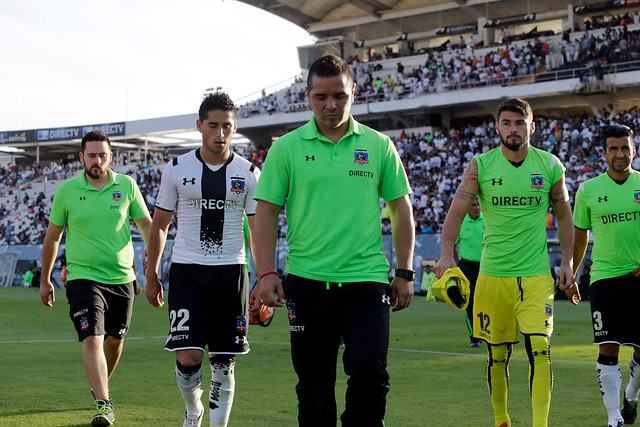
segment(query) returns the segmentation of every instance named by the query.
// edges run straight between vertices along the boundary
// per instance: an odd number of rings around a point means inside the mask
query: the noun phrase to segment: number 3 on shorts
[[[598,331],[602,329],[603,327],[601,311],[596,311],[594,312],[593,313],[593,320],[594,330]]]
[[[189,330],[189,326],[185,326],[185,324],[189,318],[189,311],[186,309],[181,309],[176,312],[175,310],[171,310],[169,314],[170,315],[171,331],[172,332]],[[177,326],[176,324],[176,320],[178,320]]]

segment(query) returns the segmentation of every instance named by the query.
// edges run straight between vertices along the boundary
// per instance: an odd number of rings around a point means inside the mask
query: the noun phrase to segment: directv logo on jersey
[[[527,206],[540,205],[542,201],[542,197],[540,196],[501,196],[492,196],[492,205],[497,206]]]
[[[354,162],[359,164],[362,165],[367,164],[369,163],[368,158],[368,154],[366,150],[362,149],[357,149],[359,150],[355,150],[354,157]]]
[[[615,223],[621,222],[638,221],[640,218],[640,212],[636,211],[626,212],[614,213],[601,216],[602,224]]]
[[[86,308],[84,309],[83,309],[74,313],[73,313],[72,317],[74,317],[74,318],[86,313],[88,313],[88,309]]]
[[[543,176],[540,174],[532,174],[531,177],[531,188],[535,188],[537,189],[544,188],[544,183]]]
[[[202,199],[199,198],[195,199],[187,199],[187,206],[191,208],[197,209],[226,210],[233,210],[238,209],[238,203],[235,201],[228,201],[216,199]]]
[[[240,177],[232,177],[231,180],[231,188],[230,190],[235,193],[240,193],[238,194],[244,193],[245,189],[245,183],[244,178]]]

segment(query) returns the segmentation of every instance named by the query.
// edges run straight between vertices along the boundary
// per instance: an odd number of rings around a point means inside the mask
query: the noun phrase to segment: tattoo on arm
[[[475,160],[472,160],[469,165],[465,173],[461,184],[455,193],[454,198],[460,199],[464,201],[472,200],[476,198],[478,190],[478,166]]]
[[[561,186],[560,188],[556,188],[550,193],[550,197],[552,204],[564,203],[568,203],[569,202],[568,193],[565,187]]]
[[[454,196],[454,198],[459,198],[463,200],[474,200],[476,196],[477,195],[473,193],[465,190],[464,188],[460,187],[456,192]]]

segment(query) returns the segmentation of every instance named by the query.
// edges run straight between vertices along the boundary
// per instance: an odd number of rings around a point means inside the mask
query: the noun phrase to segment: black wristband
[[[399,268],[395,270],[395,277],[399,277],[405,279],[409,281],[413,281],[415,280],[416,272],[412,270],[404,269],[399,269]]]

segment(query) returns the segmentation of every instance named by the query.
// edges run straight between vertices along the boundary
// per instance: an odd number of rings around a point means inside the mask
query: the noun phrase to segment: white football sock
[[[630,379],[628,384],[625,390],[625,395],[627,399],[632,400],[638,400],[638,398],[640,387],[640,364],[633,354],[630,363]]]
[[[177,361],[175,369],[175,373],[178,386],[185,403],[187,414],[191,416],[200,414],[202,407],[200,400],[202,393],[201,387],[202,377],[201,365],[190,367],[181,366]]]
[[[223,427],[227,426],[233,402],[235,387],[235,379],[234,375],[235,359],[234,355],[216,355],[210,359],[212,376],[209,398],[210,416],[210,427]]]
[[[616,426],[618,421],[623,419],[620,412],[620,392],[622,381],[619,365],[604,365],[600,363],[597,363],[597,379],[602,395],[604,404],[608,414],[608,423],[611,425]]]

